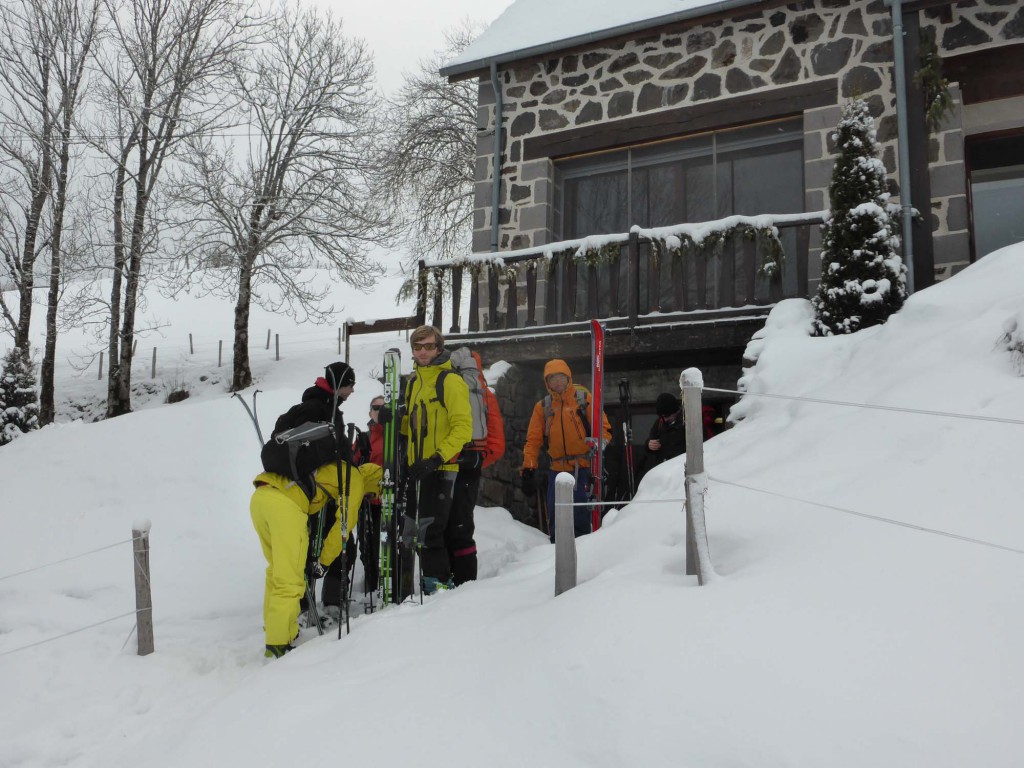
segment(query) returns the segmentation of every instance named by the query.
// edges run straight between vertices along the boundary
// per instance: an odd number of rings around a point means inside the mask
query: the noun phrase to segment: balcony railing
[[[414,327],[426,321],[429,306],[432,324],[441,329],[447,302],[452,321],[446,333],[474,333],[570,323],[591,318],[626,318],[630,327],[656,319],[657,314],[714,310],[770,305],[782,299],[808,296],[808,261],[812,228],[824,222],[827,210],[807,213],[730,217],[715,221],[646,229],[634,226],[629,233],[594,236],[519,250],[475,255],[451,261],[420,262],[417,313],[411,317],[349,324],[349,334]],[[462,323],[463,284],[468,279],[468,323]]]

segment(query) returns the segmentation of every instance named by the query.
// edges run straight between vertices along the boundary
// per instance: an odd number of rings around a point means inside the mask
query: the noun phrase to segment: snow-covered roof
[[[531,56],[544,54],[665,24],[743,7],[761,4],[765,0],[515,0],[462,54],[448,62],[441,70],[442,75],[450,77],[472,73],[488,67],[493,62],[502,64]]]

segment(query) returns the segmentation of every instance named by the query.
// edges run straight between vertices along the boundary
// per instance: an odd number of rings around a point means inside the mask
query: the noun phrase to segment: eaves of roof
[[[558,39],[532,46],[498,53],[477,59],[443,67],[439,71],[440,75],[454,81],[483,74],[494,64],[501,66],[520,60],[537,56],[542,56],[612,38],[644,31],[653,28],[718,14],[740,8],[764,4],[767,0],[720,0],[720,1],[673,13],[636,21],[563,39]]]

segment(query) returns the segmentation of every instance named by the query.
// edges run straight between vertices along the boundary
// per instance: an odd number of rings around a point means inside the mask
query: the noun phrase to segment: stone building
[[[479,79],[479,101],[473,251],[523,259],[501,261],[507,280],[471,272],[484,299],[472,308],[468,334],[454,320],[455,337],[473,343],[489,362],[501,358],[516,365],[498,391],[508,410],[510,457],[488,486],[488,498],[526,516],[522,499],[506,481],[516,466],[530,407],[543,393],[539,372],[545,359],[561,355],[586,374],[589,344],[581,322],[589,316],[609,318],[608,390],[622,377],[630,378],[644,429],[644,413],[659,391],[672,390],[682,367],[701,365],[710,386],[735,387],[743,346],[777,298],[812,295],[817,285],[817,226],[786,231],[780,239],[787,256],[773,287],[752,274],[742,275],[740,247],[693,265],[636,251],[628,268],[625,259],[564,274],[536,269],[536,258],[554,243],[645,228],[718,220],[734,215],[795,214],[825,210],[833,159],[832,134],[844,102],[858,96],[870,104],[895,198],[908,186],[899,169],[908,170],[911,203],[921,214],[911,231],[913,286],[916,291],[952,274],[995,248],[1024,238],[1024,5],[1017,0],[907,0],[894,9],[888,0],[805,0],[801,2],[637,0],[633,2],[518,0],[461,55],[441,69],[449,79]],[[926,99],[945,90],[951,101],[939,120],[928,123]],[[949,87],[928,91],[938,59]],[[900,104],[906,108],[905,137],[899,133]],[[897,68],[906,79],[906,96],[899,96]],[[524,291],[530,291],[531,306],[519,304]],[[902,23],[901,46],[892,32]]]

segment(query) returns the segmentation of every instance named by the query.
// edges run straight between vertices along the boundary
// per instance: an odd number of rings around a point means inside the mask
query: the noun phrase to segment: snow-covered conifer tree
[[[890,204],[885,167],[879,158],[874,125],[867,103],[862,100],[854,100],[845,106],[834,137],[839,154],[834,167],[829,189],[831,215],[823,226],[821,261],[822,273],[818,294],[812,300],[816,315],[815,326],[819,335],[843,334],[886,322],[889,316],[900,309],[906,297],[905,268],[900,253],[898,206]]]
[[[39,427],[38,418],[39,408],[33,364],[27,350],[14,347],[4,356],[0,378],[0,446],[7,444],[22,434]]]

